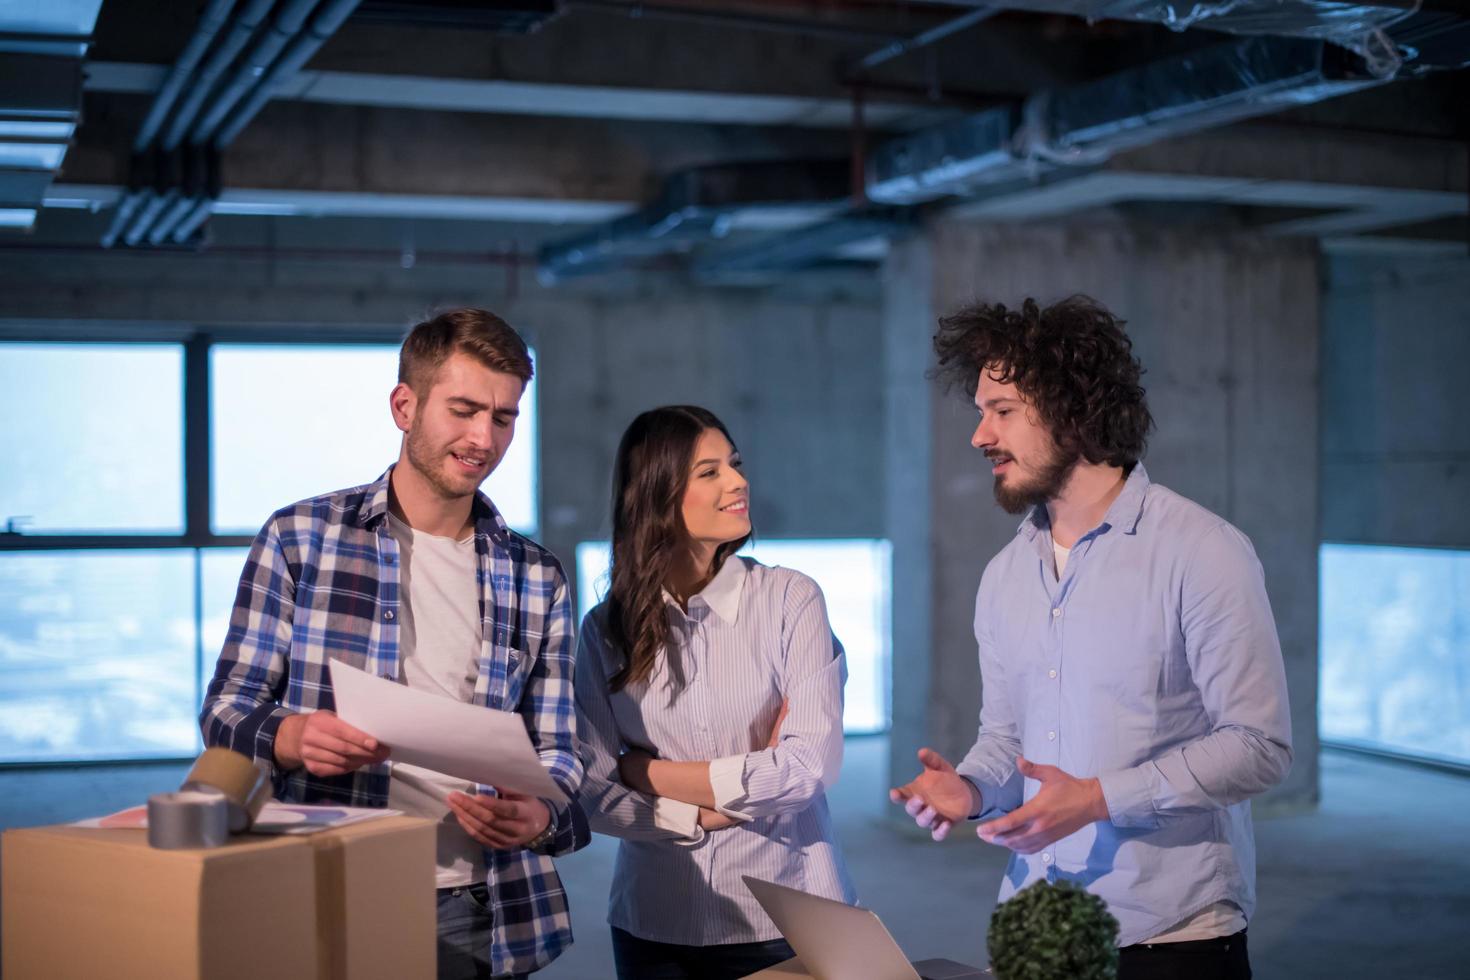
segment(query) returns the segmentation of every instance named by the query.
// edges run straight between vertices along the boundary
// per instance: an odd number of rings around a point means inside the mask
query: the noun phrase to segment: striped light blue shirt
[[[606,637],[606,603],[588,613],[580,633],[575,686],[582,754],[586,769],[581,798],[594,830],[621,838],[609,906],[609,924],[646,940],[691,945],[757,942],[781,937],[740,878],[746,874],[852,904],[856,899],[836,839],[824,791],[836,781],[842,758],[844,654],[831,632],[821,591],[811,579],[794,571],[732,556],[703,591],[689,600],[687,616],[672,600],[667,605],[675,646],[661,655],[650,679],[610,694],[608,680],[623,664],[623,655]],[[697,826],[697,807],[636,792],[619,782],[617,759],[624,748],[638,748],[673,761],[711,761],[711,780],[718,808],[742,822],[708,834]],[[766,745],[784,699],[790,702],[776,747]]]
[[[975,622],[983,684],[979,737],[958,769],[981,789],[985,820],[1015,809],[1040,787],[1016,773],[1016,756],[1059,767],[1074,776],[1099,778],[1112,820],[1090,825],[1032,855],[1013,855],[1001,889],[1001,900],[1035,880],[1073,879],[1104,899],[1120,924],[1119,945],[1146,941],[1221,901],[1235,904],[1248,921],[1255,907],[1255,851],[1248,800],[1284,779],[1292,754],[1287,692],[1280,647],[1259,563],[1248,539],[1226,521],[1150,480],[1138,464],[1100,524],[1076,541],[1059,582],[1054,573],[1051,532],[1044,506],[1033,509],[1013,541],[986,567],[977,596]]]

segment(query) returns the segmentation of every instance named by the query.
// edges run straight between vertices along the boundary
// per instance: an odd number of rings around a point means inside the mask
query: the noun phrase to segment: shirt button
[[[1048,677],[1054,679],[1057,677],[1057,673],[1056,669],[1050,669],[1048,672]]]
[[[1052,608],[1052,618],[1058,618],[1062,615],[1062,611],[1060,607]]]
[[[1043,852],[1041,855],[1041,859],[1043,864],[1051,864],[1052,856],[1047,852]]]
[[[1054,741],[1056,737],[1056,731],[1049,731],[1047,736],[1049,740]]]
[[[395,618],[395,614],[392,610],[388,610],[383,613],[385,621],[391,621]]]

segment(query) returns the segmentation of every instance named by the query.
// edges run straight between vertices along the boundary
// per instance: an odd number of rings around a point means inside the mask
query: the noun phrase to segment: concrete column
[[[1291,697],[1297,760],[1287,781],[1269,796],[1268,807],[1313,804],[1317,798],[1318,258],[1312,243],[1241,235],[1150,231],[1121,226],[986,226],[954,222],[934,225],[923,238],[897,248],[888,261],[884,332],[888,352],[889,526],[895,549],[895,617],[893,778],[907,779],[915,769],[914,749],[925,743],[957,757],[974,738],[980,693],[971,624],[974,595],[984,566],[1014,535],[1018,520],[995,506],[988,470],[967,441],[976,416],[962,392],[944,393],[921,375],[931,361],[935,316],[977,299],[1019,305],[1028,295],[1045,304],[1079,292],[1091,295],[1127,320],[1158,426],[1145,459],[1151,478],[1221,514],[1251,537],[1264,568],[1283,649]]]
[[[1464,398],[1465,365],[1470,362],[1470,259],[1463,254],[1418,255],[1357,253],[1329,257],[1324,305],[1322,530],[1324,541],[1470,548],[1470,432]]]

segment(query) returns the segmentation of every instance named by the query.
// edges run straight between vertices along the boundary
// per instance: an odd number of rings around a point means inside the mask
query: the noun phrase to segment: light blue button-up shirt
[[[1104,899],[1120,924],[1119,946],[1147,940],[1219,901],[1234,902],[1250,920],[1255,904],[1253,834],[1248,800],[1284,779],[1292,756],[1287,689],[1279,643],[1258,560],[1247,537],[1221,518],[1150,480],[1140,463],[1100,524],[1076,541],[1058,582],[1047,510],[1037,506],[1021,524],[1016,538],[988,564],[978,590],[975,623],[983,685],[978,739],[957,769],[981,790],[984,820],[1012,811],[1035,794],[1040,784],[1018,775],[1016,756],[1058,767],[1076,777],[1099,777],[1112,821],[1094,823],[1032,855],[1013,854],[999,899],[1036,880],[1073,879]]]

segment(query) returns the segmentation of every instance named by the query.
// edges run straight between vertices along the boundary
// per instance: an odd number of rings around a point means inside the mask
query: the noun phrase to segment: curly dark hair
[[[938,364],[929,374],[950,386],[960,386],[973,397],[982,369],[1003,382],[1015,384],[1023,397],[1035,409],[1063,452],[1080,454],[1087,462],[1130,468],[1143,456],[1153,422],[1140,381],[1143,370],[1123,329],[1124,322],[1091,297],[1075,295],[1042,309],[1028,297],[1017,312],[999,304],[974,303],[940,319],[934,343]]]

